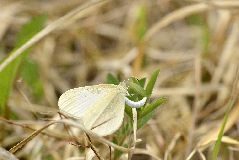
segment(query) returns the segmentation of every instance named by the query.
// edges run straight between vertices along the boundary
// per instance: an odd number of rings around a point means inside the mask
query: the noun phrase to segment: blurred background
[[[50,119],[55,116],[58,108],[57,103],[59,96],[68,89],[88,85],[106,83],[106,78],[109,73],[123,81],[132,76],[139,78],[148,77],[159,67],[160,73],[153,92],[152,98],[167,97],[167,103],[158,108],[153,118],[142,128],[137,133],[143,144],[138,147],[143,149],[135,152],[140,156],[132,159],[163,159],[168,160],[197,159],[207,159],[211,157],[214,144],[220,130],[223,119],[228,110],[228,117],[222,142],[219,159],[238,160],[239,134],[238,124],[239,110],[238,96],[239,34],[239,0],[139,0],[90,1],[76,0],[21,0],[0,0],[0,109],[1,113],[0,130],[0,146],[8,150],[20,141],[45,124],[45,119]],[[48,135],[40,134],[14,155],[20,159],[45,159],[49,160],[74,159],[70,157],[84,157],[84,152],[69,143],[66,139]],[[4,59],[13,54],[32,37],[34,38],[24,52],[3,66]],[[97,144],[97,148],[101,149],[102,144]],[[39,37],[33,36],[42,31]],[[229,108],[227,102],[233,102]],[[109,153],[100,152],[105,156]]]

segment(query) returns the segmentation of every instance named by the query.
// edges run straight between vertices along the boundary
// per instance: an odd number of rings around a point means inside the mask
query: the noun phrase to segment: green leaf
[[[40,78],[38,67],[37,63],[29,58],[28,56],[24,61],[21,68],[21,75],[24,81],[28,85],[31,90],[33,94],[35,99],[38,101],[42,98],[44,94],[43,85]]]
[[[45,15],[40,15],[42,16],[39,16],[32,18],[32,20],[25,24],[22,28],[20,32],[18,33],[17,38],[15,49],[19,48],[21,46],[25,43],[43,28],[47,18]]]
[[[158,107],[166,102],[166,99],[164,98],[160,98],[158,99],[152,103],[146,106],[143,110],[138,112],[138,129],[142,127],[152,118],[153,114],[154,113],[156,108],[158,108]]]
[[[15,80],[17,71],[22,61],[27,55],[29,53],[29,49],[19,56],[14,60],[4,69],[0,72],[0,114],[4,110],[14,81]],[[23,26],[21,30],[17,36],[16,44],[14,50],[15,50],[26,42],[42,29],[46,19],[46,16],[40,16],[35,18],[34,18],[29,22]]]
[[[160,98],[156,100],[152,103],[148,105],[146,105],[146,107],[141,111],[139,113],[138,117],[141,118],[155,110],[156,108],[165,103],[167,99],[163,97],[161,98]]]
[[[144,89],[138,84],[131,82],[129,84],[129,88],[131,89],[136,93],[142,96],[142,97],[146,97],[146,93]]]
[[[110,73],[107,75],[107,79],[105,80],[107,80],[107,84],[113,84],[118,85],[120,82],[115,76]]]
[[[139,129],[143,127],[153,116],[154,111],[153,113],[153,111],[149,113],[143,117],[138,119],[137,128]]]
[[[151,95],[156,81],[160,71],[158,68],[156,71],[154,71],[150,78],[150,79],[146,87],[146,93],[147,97],[150,97]]]

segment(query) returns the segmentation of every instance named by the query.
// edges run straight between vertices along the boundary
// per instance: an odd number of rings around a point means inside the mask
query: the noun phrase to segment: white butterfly
[[[77,119],[81,119],[87,129],[91,129],[95,133],[101,136],[105,136],[111,134],[117,130],[121,125],[123,121],[124,113],[125,103],[134,108],[138,108],[144,105],[146,101],[146,97],[141,100],[137,102],[133,102],[126,97],[127,93],[127,89],[126,84],[123,82],[118,85],[108,84],[102,84],[82,87],[71,89],[62,94],[59,99],[58,104],[60,111],[69,116]]]

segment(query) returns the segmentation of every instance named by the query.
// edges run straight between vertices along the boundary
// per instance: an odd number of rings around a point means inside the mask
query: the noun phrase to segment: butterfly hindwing
[[[112,134],[114,132],[120,127],[123,121],[125,104],[124,99],[124,95],[120,94],[117,94],[116,97],[113,98],[111,102],[105,109],[103,112],[104,114],[105,112],[104,116],[100,116],[95,122],[93,126],[93,131],[98,134],[103,136],[106,135]],[[108,116],[105,116],[106,115]]]

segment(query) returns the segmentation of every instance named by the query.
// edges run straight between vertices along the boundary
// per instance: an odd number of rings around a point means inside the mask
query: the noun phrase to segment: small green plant
[[[153,89],[155,85],[155,83],[159,74],[159,70],[157,70],[153,72],[146,85],[146,78],[139,79],[132,77],[128,80],[128,91],[130,96],[128,98],[133,101],[137,101],[143,98],[143,97],[147,97],[147,101],[144,105],[144,106],[138,109],[137,108],[137,113],[138,117],[137,118],[138,122],[137,125],[137,129],[139,129],[143,127],[153,116],[155,111],[158,107],[166,102],[166,98],[162,97],[157,99],[152,102],[150,102],[150,98],[152,94]],[[125,111],[128,116],[130,120],[129,122],[124,122],[122,126],[115,134],[113,140],[113,142],[117,144],[122,146],[129,147],[128,144],[124,144],[125,140],[129,134],[133,132],[132,117],[132,108],[126,105]],[[107,74],[107,83],[112,84],[118,85],[120,81],[119,79],[111,74]],[[114,154],[114,158],[116,159],[123,153],[121,152],[116,150]]]

